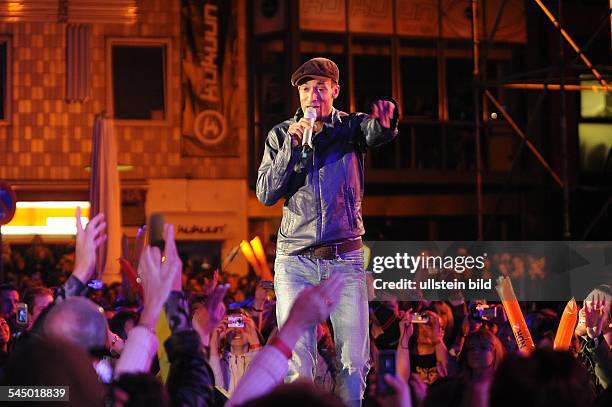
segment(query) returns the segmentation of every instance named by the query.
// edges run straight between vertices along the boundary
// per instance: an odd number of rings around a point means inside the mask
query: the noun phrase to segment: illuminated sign
[[[75,216],[76,208],[80,206],[82,209],[82,221],[84,225],[88,222],[90,203],[85,201],[40,201],[34,202],[23,201],[17,202],[15,215],[11,221],[6,225],[2,226],[2,234],[16,236],[25,235],[76,235],[76,227]]]

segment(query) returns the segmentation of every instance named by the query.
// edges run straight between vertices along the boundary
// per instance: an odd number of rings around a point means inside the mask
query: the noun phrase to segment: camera
[[[27,304],[23,303],[19,303],[17,304],[16,315],[16,319],[18,324],[23,325],[27,325],[28,323],[28,308]]]
[[[474,320],[496,322],[502,320],[502,322],[504,317],[501,305],[497,305],[481,304],[471,304],[470,311],[470,318]]]
[[[239,315],[231,316],[232,315],[228,316],[228,328],[244,328],[244,320],[243,316],[237,316]]]
[[[428,315],[424,313],[412,313],[412,323],[415,324],[425,324],[429,322],[429,315]]]

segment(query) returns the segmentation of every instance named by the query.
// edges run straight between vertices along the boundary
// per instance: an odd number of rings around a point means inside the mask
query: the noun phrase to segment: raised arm
[[[327,319],[341,298],[340,293],[344,285],[340,275],[336,274],[321,285],[304,289],[297,298],[292,307],[288,318],[276,337],[270,341],[270,345],[265,346],[252,361],[248,370],[239,383],[229,402],[226,406],[230,407],[242,404],[249,400],[262,396],[281,383],[288,369],[288,360],[296,343],[306,330]]]
[[[139,262],[138,273],[143,286],[144,298],[143,310],[138,325],[132,329],[120,357],[115,370],[115,378],[124,373],[145,373],[149,371],[153,359],[157,351],[158,343],[155,331],[157,322],[160,312],[177,280],[176,275],[181,273],[181,265],[179,260],[172,255],[168,248],[174,244],[172,226],[166,224],[165,228],[166,250],[166,259],[162,264],[159,248],[148,246],[144,248]]]
[[[87,288],[87,283],[92,276],[95,270],[97,248],[108,238],[104,231],[106,227],[103,213],[96,214],[84,228],[81,219],[81,208],[77,206],[76,215],[76,225],[77,231],[75,249],[75,264],[73,272],[65,284],[58,289],[55,294],[55,301],[58,303],[67,298],[75,296],[84,296]]]

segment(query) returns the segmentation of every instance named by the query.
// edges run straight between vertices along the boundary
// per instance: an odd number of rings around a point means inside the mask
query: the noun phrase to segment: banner
[[[356,33],[366,33],[389,34],[393,34],[393,9],[391,0],[349,0],[349,31]]]
[[[238,128],[231,124],[237,122],[233,108],[237,94],[237,71],[238,67],[237,56],[237,15],[232,1],[218,0],[182,0],[181,31],[182,85],[182,154],[186,156],[214,157],[225,156],[238,156]]]
[[[438,0],[396,0],[396,30],[398,35],[433,37],[437,37],[438,33],[439,19]]]
[[[300,0],[299,5],[299,24],[301,30],[344,32],[346,31],[346,17],[345,0]]]
[[[442,0],[442,36],[445,38],[455,38],[472,39],[471,13],[471,3],[464,0]],[[508,0],[504,6],[499,24],[494,37],[494,41],[499,42],[526,43],[526,20],[523,0]],[[484,39],[492,29],[498,12],[502,4],[502,0],[490,0],[488,1],[479,1],[479,30],[480,38]]]

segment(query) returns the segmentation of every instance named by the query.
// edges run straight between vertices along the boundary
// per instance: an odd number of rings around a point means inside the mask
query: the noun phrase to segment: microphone
[[[305,130],[303,136],[302,140],[303,152],[302,154],[304,158],[308,151],[313,148],[312,139],[312,131],[316,118],[317,118],[316,109],[312,107],[308,107],[305,112],[304,118],[310,122],[311,127]]]

